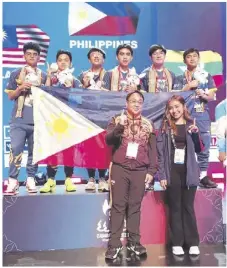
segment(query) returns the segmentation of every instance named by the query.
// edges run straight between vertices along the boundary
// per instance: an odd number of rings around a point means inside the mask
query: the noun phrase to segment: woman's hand
[[[199,130],[197,126],[196,125],[196,120],[194,117],[193,124],[188,127],[188,132],[191,133],[197,133]]]
[[[153,176],[147,173],[145,179],[145,184],[150,184],[153,180]]]
[[[165,191],[167,187],[167,180],[163,179],[165,180],[161,180],[160,183],[161,186]]]

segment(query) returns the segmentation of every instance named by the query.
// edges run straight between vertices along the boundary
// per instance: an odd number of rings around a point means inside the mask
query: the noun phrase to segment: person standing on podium
[[[140,77],[142,85],[142,89],[147,92],[155,93],[166,92],[171,92],[174,86],[175,82],[175,74],[166,68],[164,64],[165,64],[165,60],[167,52],[166,48],[162,45],[158,44],[155,44],[150,47],[149,51],[149,55],[152,62],[152,65],[141,72]]]
[[[63,88],[76,88],[83,87],[79,80],[75,78],[72,74],[73,69],[69,69],[72,67],[72,56],[70,52],[65,50],[59,50],[56,55],[56,63],[48,65],[46,86],[49,86]],[[44,185],[40,190],[40,193],[45,193],[54,192],[56,187],[56,182],[55,177],[57,172],[58,166],[47,165],[47,177],[48,177],[47,181]],[[71,179],[73,172],[74,167],[68,166],[64,166],[65,178],[65,188],[67,192],[72,192],[76,191],[76,187],[73,183]]]
[[[151,182],[157,170],[157,164],[156,137],[153,123],[141,115],[144,99],[143,95],[140,91],[136,90],[127,94],[126,101],[127,111],[122,110],[122,113],[112,118],[107,128],[106,141],[107,145],[113,146],[112,155],[112,166],[110,172],[110,183],[112,199],[112,204],[110,220],[110,239],[108,244],[108,248],[105,255],[106,259],[116,259],[122,249],[122,245],[120,240],[124,225],[124,219],[126,216],[126,226],[129,236],[128,238],[127,249],[130,254],[133,253],[139,256],[147,253],[145,248],[140,243],[140,210],[146,184]]]
[[[103,79],[106,72],[103,66],[106,55],[104,51],[102,49],[93,47],[95,48],[90,49],[87,55],[88,59],[91,64],[91,68],[81,73],[78,78],[82,84],[84,88],[86,88],[92,90],[107,90],[105,89],[104,88],[104,84]],[[108,183],[105,179],[106,169],[98,169],[99,178],[98,187],[98,191],[100,192],[104,192],[109,191]],[[96,169],[94,168],[87,168],[87,170],[89,178],[85,188],[86,191],[96,191],[95,178],[95,173]],[[96,93],[99,94],[99,92]]]
[[[140,89],[140,79],[136,72],[136,71],[135,67],[130,68],[130,65],[133,59],[133,50],[131,46],[127,44],[122,44],[117,47],[116,52],[116,58],[118,62],[118,65],[112,69],[107,71],[103,79],[105,88],[111,91],[128,91]]]
[[[184,98],[178,95],[173,95],[168,101],[166,107],[162,123],[157,138],[158,164],[158,175],[161,185],[166,192],[169,209],[170,238],[172,246],[172,251],[174,255],[184,255],[183,245],[189,246],[189,255],[199,255],[199,236],[196,222],[196,218],[194,208],[194,203],[196,191],[199,184],[199,167],[194,154],[201,152],[203,148],[203,145],[200,139],[199,130],[197,126],[193,122],[186,107]]]
[[[215,100],[215,96],[217,89],[214,81],[212,77],[200,64],[200,54],[198,50],[194,48],[190,48],[183,53],[183,58],[185,65],[186,63],[187,69],[183,75],[177,76],[176,81],[174,88],[175,90],[190,91],[194,91],[195,95],[193,96],[194,100],[194,106],[191,114],[197,121],[197,125],[200,131],[202,140],[204,144],[204,150],[196,155],[198,160],[200,171],[200,182],[199,186],[203,188],[216,188],[217,185],[211,178],[207,173],[208,168],[209,164],[209,160],[211,140],[211,135],[210,131],[211,127],[211,122],[209,112],[208,102]]]
[[[5,91],[8,95],[9,99],[14,101],[14,105],[10,122],[10,132],[11,146],[9,160],[9,175],[7,188],[4,191],[4,195],[15,195],[19,193],[19,186],[18,177],[21,166],[23,152],[26,141],[28,145],[28,156],[26,170],[27,171],[26,188],[29,193],[36,193],[37,189],[34,177],[38,169],[38,165],[33,163],[33,148],[34,130],[33,107],[33,101],[31,89],[32,86],[40,86],[45,84],[46,78],[46,74],[37,67],[37,65],[40,59],[41,48],[37,43],[29,42],[24,44],[23,49],[25,63],[24,67],[13,70],[11,74]]]
[[[165,92],[171,92],[174,86],[175,80],[175,74],[169,70],[165,67],[165,62],[167,51],[167,50],[163,45],[159,44],[153,44],[149,49],[149,56],[152,63],[152,65],[141,72],[140,76],[141,82],[142,91],[143,90],[150,93],[156,93],[154,94]],[[148,191],[154,189],[154,185],[155,181],[154,179],[151,184],[146,186],[146,190]]]

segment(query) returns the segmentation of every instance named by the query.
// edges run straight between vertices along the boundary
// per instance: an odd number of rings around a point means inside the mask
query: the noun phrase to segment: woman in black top
[[[183,244],[189,247],[189,254],[193,255],[197,255],[200,253],[198,248],[199,242],[199,237],[196,223],[196,219],[194,209],[194,202],[197,186],[199,183],[199,169],[195,157],[195,152],[198,152],[202,150],[202,145],[199,138],[198,127],[193,122],[185,105],[185,101],[181,96],[175,95],[169,99],[167,104],[160,133],[157,138],[157,142],[159,169],[159,173],[160,183],[163,188],[167,190],[167,197],[169,208],[169,213],[170,235],[172,246],[172,252],[176,255],[184,255]]]

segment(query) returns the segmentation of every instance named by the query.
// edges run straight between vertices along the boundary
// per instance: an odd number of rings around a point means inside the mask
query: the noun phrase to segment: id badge
[[[177,164],[184,164],[185,156],[185,149],[177,149],[176,147],[174,155],[174,163]]]
[[[127,148],[126,154],[126,158],[135,159],[136,159],[138,151],[139,144],[137,143],[129,142]]]

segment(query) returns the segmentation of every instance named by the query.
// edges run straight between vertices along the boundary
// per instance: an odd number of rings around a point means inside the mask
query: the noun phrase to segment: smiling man
[[[62,50],[58,50],[56,56],[56,60],[55,69],[52,69],[52,65],[48,66],[47,75],[47,79],[45,84],[46,86],[50,86],[66,88],[77,88],[82,87],[82,85],[79,80],[74,77],[73,74],[74,68],[72,68],[72,55],[70,51],[64,50],[60,49]]]
[[[97,48],[91,48],[88,53],[87,56],[89,61],[91,65],[90,69],[84,72],[82,72],[78,78],[81,82],[82,83],[84,88],[87,88],[93,90],[105,90],[104,88],[104,84],[103,79],[106,72],[103,66],[106,56],[105,52],[101,49]],[[88,182],[85,188],[86,191],[95,191],[96,189],[95,173],[96,169],[94,168],[89,168],[87,169],[88,175],[89,177]],[[104,192],[109,190],[108,184],[105,179],[106,169],[98,169],[99,177],[98,189],[100,192]]]
[[[163,45],[155,44],[150,47],[149,51],[149,55],[151,59],[152,63],[152,65],[144,70],[140,75],[140,76],[142,83],[142,89],[146,91],[147,92],[159,93],[160,92],[168,92],[172,90],[175,82],[175,74],[167,69],[164,65],[166,55],[167,51]]]
[[[135,83],[131,80],[132,76],[136,76],[136,71],[134,67],[132,68],[128,67],[133,59],[133,50],[131,46],[126,44],[122,44],[124,45],[119,45],[116,51],[116,58],[119,64],[119,65],[114,68],[106,73],[104,77],[104,85],[106,89],[113,91],[123,91],[136,90],[140,81],[137,82],[139,83]]]
[[[110,172],[111,183],[112,203],[110,222],[110,231],[111,233],[107,251],[105,257],[108,259],[116,259],[122,248],[122,245],[120,240],[123,229],[124,219],[126,216],[126,227],[129,234],[127,248],[129,252],[134,253],[139,256],[146,253],[146,248],[140,244],[140,211],[142,199],[144,195],[145,185],[152,181],[157,169],[156,162],[156,138],[153,123],[141,115],[144,100],[144,96],[140,91],[136,90],[129,93],[126,98],[126,103],[127,111],[113,117],[107,128],[106,143],[113,148],[112,153],[112,166]]]
[[[56,69],[54,70],[48,65],[47,75],[46,86],[59,87],[65,89],[82,87],[80,81],[73,76],[70,69],[72,66],[72,55],[69,51],[61,49],[57,51],[56,58]],[[57,172],[58,166],[47,165],[47,177],[48,177],[47,181],[44,185],[40,190],[40,193],[54,193],[56,186],[56,182],[55,177]],[[74,167],[64,166],[65,178],[65,188],[67,192],[72,192],[76,191],[76,187],[73,183],[71,179],[73,173]]]
[[[204,145],[204,150],[197,154],[197,159],[199,164],[200,172],[200,187],[209,188],[216,188],[217,184],[211,180],[211,178],[207,173],[209,162],[209,153],[211,141],[211,132],[210,134],[211,122],[209,112],[208,102],[215,99],[215,93],[217,89],[213,79],[211,75],[199,66],[200,60],[200,55],[198,50],[194,48],[190,48],[184,52],[183,57],[184,63],[186,64],[187,68],[183,75],[178,76],[174,89],[185,91],[191,90],[195,92],[194,99],[194,108],[192,111],[191,116],[195,118],[201,134],[202,141]]]
[[[103,78],[106,72],[103,66],[106,56],[105,52],[101,49],[97,48],[94,48],[90,49],[87,55],[89,61],[91,65],[90,69],[86,70],[87,71],[82,72],[78,78],[81,82],[85,88],[101,90],[105,88],[104,87]]]

